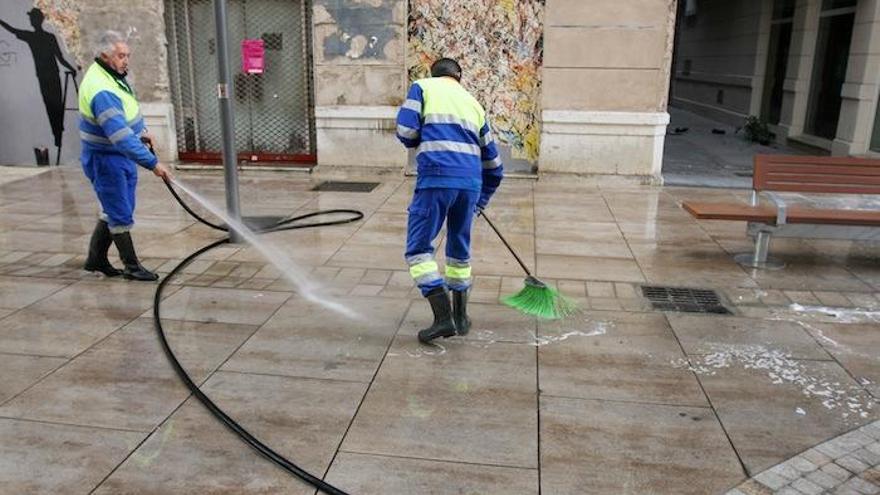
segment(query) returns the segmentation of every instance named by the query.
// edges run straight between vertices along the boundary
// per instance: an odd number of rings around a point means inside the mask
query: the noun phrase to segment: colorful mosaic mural
[[[483,104],[490,116],[498,140],[510,147],[513,158],[535,162],[538,156],[540,135],[539,118],[540,88],[540,72],[543,54],[543,36],[544,0],[410,0],[408,27],[408,64],[411,81],[428,76],[431,63],[439,57],[452,57],[459,61],[464,71],[463,84]]]

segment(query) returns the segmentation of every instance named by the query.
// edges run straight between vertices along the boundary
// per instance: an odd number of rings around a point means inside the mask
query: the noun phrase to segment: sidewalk
[[[736,127],[721,123],[680,108],[669,107],[671,121],[669,125],[664,147],[663,168],[664,183],[668,185],[743,188],[750,188],[753,165],[753,157],[757,154],[802,154],[804,153],[784,144],[775,143],[765,146],[745,140],[742,130],[738,132]],[[676,134],[676,128],[683,131]]]
[[[423,347],[415,339],[416,330],[429,321],[429,309],[413,287],[402,258],[410,180],[388,179],[370,193],[314,192],[314,178],[245,172],[240,179],[244,213],[285,215],[330,208],[360,208],[367,217],[355,224],[266,235],[326,287],[326,292],[362,315],[354,322],[305,300],[251,248],[229,244],[205,254],[167,289],[162,311],[172,347],[203,390],[247,429],[298,464],[352,494],[608,494],[721,494],[738,487],[739,493],[805,493],[827,473],[843,494],[880,492],[877,401],[880,396],[880,255],[877,244],[774,239],[772,253],[789,264],[781,271],[744,271],[731,256],[752,249],[743,224],[695,221],[677,205],[684,199],[747,200],[747,191],[666,187],[601,187],[564,180],[507,180],[489,209],[495,222],[539,276],[578,301],[584,313],[560,322],[535,321],[498,304],[498,298],[523,286],[518,266],[482,221],[475,223],[472,334]],[[156,341],[150,309],[156,285],[86,277],[80,269],[97,210],[93,194],[78,168],[62,168],[0,187],[0,493],[313,494],[313,490],[261,458],[216,422],[179,382]],[[220,236],[193,221],[151,174],[140,177],[135,242],[145,265],[165,273],[190,253]],[[642,284],[715,289],[733,315],[660,312],[640,295]],[[222,206],[224,181],[220,175],[184,173],[181,179]],[[814,447],[828,458],[796,478],[788,469]],[[853,431],[834,444],[836,452],[820,445]]]

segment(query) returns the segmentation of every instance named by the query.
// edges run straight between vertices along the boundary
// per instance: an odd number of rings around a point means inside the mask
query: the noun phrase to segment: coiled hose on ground
[[[161,344],[170,362],[180,378],[198,400],[221,422],[232,431],[243,441],[263,456],[291,474],[310,484],[322,492],[333,495],[347,495],[345,492],[329,484],[320,478],[311,474],[283,456],[255,437],[219,407],[205,394],[200,389],[180,363],[170,346],[161,322],[161,303],[163,290],[170,280],[194,260],[206,252],[231,241],[227,237],[211,243],[192,253],[172,269],[170,273],[161,280],[155,292],[153,308],[154,324]],[[256,233],[265,233],[345,224],[357,221],[365,217],[361,211],[350,209],[332,209],[286,218],[267,228],[261,229]],[[228,232],[228,228],[208,221],[192,210],[174,189],[169,181],[165,180],[166,187],[183,209],[201,223],[213,229]],[[342,219],[311,223],[297,223],[307,219],[332,214],[346,214],[351,216]]]

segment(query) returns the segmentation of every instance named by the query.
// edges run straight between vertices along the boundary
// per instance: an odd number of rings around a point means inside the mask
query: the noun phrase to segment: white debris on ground
[[[743,368],[766,371],[767,378],[774,385],[790,384],[799,387],[805,396],[819,401],[827,410],[838,410],[843,418],[867,418],[875,403],[860,386],[843,384],[835,380],[809,374],[802,362],[791,358],[790,354],[777,349],[771,349],[762,345],[719,345],[713,346],[711,354],[691,356],[690,360],[684,358],[673,361],[674,366],[687,369],[702,375],[716,375],[719,370],[739,366]]]

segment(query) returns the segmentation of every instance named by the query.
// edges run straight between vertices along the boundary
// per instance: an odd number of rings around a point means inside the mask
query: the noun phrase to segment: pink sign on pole
[[[241,42],[241,50],[242,72],[249,74],[263,74],[265,65],[265,55],[264,40],[260,39],[246,39]]]

